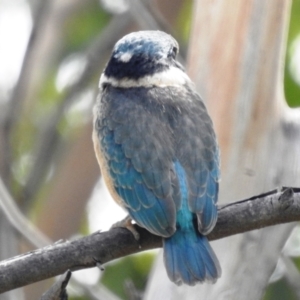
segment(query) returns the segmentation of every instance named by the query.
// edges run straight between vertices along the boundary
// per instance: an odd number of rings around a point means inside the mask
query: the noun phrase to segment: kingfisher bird
[[[183,283],[192,286],[206,281],[214,283],[221,274],[220,264],[206,236],[215,226],[217,219],[217,208],[219,172],[219,150],[212,122],[202,100],[182,66],[176,59],[179,48],[177,41],[169,34],[159,31],[139,31],[128,34],[118,41],[114,47],[110,58],[101,76],[99,85],[100,91],[94,110],[94,120],[93,141],[96,154],[104,180],[114,200],[128,212],[130,220],[134,220],[137,224],[163,239],[164,262],[168,276],[177,286]]]

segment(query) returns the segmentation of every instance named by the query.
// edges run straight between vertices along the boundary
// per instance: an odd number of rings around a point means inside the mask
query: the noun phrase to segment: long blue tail
[[[171,237],[163,239],[164,256],[164,260],[168,276],[169,276],[170,280],[179,285],[183,283],[190,285],[194,285],[205,281],[215,282],[221,275],[221,269],[217,258],[206,237],[200,234],[198,230],[196,214],[190,211],[188,204],[188,194],[185,171],[180,164],[181,163],[175,162],[174,166],[179,180],[181,195],[181,206],[176,215],[176,231]]]
[[[172,237],[164,239],[163,245],[164,249],[164,260],[168,276],[169,276],[170,280],[179,285],[183,283],[193,286],[197,283],[207,281],[214,282],[221,276],[221,269],[217,258],[206,237],[196,232],[185,232],[178,229]]]

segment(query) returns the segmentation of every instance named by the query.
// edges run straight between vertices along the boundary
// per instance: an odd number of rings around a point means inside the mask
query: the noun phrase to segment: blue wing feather
[[[212,230],[216,223],[217,219],[217,208],[216,203],[218,198],[218,194],[219,186],[218,188],[219,170],[219,156],[217,147],[215,147],[214,151],[205,149],[203,156],[201,158],[197,164],[195,164],[195,170],[192,174],[190,180],[191,196],[189,200],[189,206],[192,212],[196,213],[198,221],[198,228],[201,233],[206,235]]]
[[[122,198],[131,217],[139,224],[155,234],[163,236],[168,236],[175,231],[175,205],[171,197],[171,185],[166,184],[163,179],[161,183],[158,179],[162,176],[156,169],[143,167],[147,172],[140,172],[136,169],[132,160],[127,157],[124,146],[117,143],[114,137],[115,131],[110,130],[105,132],[106,136],[102,137],[101,143],[106,151],[106,160],[108,161],[109,171],[114,183],[117,192]],[[163,191],[159,193],[167,197],[161,198],[157,197],[151,188],[156,188]]]
[[[154,206],[156,201],[158,200],[154,196],[149,189],[147,189],[141,184],[135,184],[135,191],[138,199],[142,204],[145,208],[152,207]]]

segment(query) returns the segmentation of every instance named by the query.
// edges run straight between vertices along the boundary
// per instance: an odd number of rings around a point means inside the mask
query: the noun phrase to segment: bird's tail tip
[[[198,283],[209,282],[214,284],[221,275],[221,268],[218,260],[206,237],[197,233],[196,235],[184,234],[177,231],[174,235],[169,238],[164,239],[163,248],[164,246],[164,260],[168,276],[175,284],[180,285],[183,283],[192,286]]]

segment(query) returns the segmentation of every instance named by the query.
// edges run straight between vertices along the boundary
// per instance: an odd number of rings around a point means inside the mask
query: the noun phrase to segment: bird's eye
[[[171,51],[170,54],[170,58],[171,56],[174,60],[176,57],[178,49],[174,46]]]

